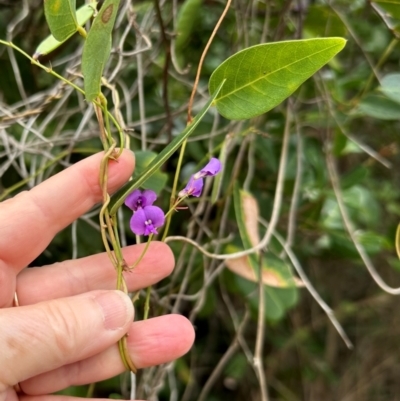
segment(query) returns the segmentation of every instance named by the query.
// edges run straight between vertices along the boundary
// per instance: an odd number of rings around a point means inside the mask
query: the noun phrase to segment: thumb
[[[0,369],[0,392],[8,387],[32,377],[70,363],[84,359],[100,352],[119,340],[128,330],[133,319],[133,307],[130,298],[120,291],[93,291],[81,295],[38,303],[34,305],[10,308],[0,310],[0,343],[2,347],[0,355],[0,365],[8,369]]]

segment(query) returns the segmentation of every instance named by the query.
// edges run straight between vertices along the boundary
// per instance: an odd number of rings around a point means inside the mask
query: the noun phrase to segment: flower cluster
[[[139,190],[136,190],[129,194],[125,201],[125,205],[130,208],[134,212],[130,222],[130,227],[133,232],[138,235],[143,235],[147,236],[151,234],[158,234],[156,229],[164,224],[165,216],[161,208],[152,205],[157,198],[157,196],[155,192],[151,190],[144,190],[143,192]]]
[[[164,224],[165,219],[165,215],[161,208],[152,205],[158,197],[153,190],[144,190],[143,192],[139,190],[135,190],[128,195],[125,201],[125,205],[133,211],[133,215],[130,221],[130,227],[133,232],[138,235],[143,235],[147,236],[151,234],[158,234],[156,229]],[[204,183],[204,177],[210,176],[214,176],[220,172],[221,168],[221,162],[215,158],[211,158],[207,165],[198,172],[191,176],[188,183],[184,189],[179,192],[179,197],[174,207],[177,206],[184,197],[191,196],[199,197],[201,195]]]
[[[191,176],[185,188],[178,193],[179,197],[192,196],[198,197],[201,195],[204,183],[204,177],[210,176],[214,176],[220,172],[221,168],[221,162],[216,158],[211,158],[207,165],[198,172]]]

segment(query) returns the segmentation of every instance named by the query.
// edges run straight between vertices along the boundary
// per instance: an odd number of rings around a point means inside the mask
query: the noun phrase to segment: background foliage
[[[283,103],[262,116],[246,121],[229,122],[214,110],[207,114],[187,144],[180,185],[212,155],[223,155],[225,163],[219,195],[208,181],[204,197],[187,203],[190,208],[173,216],[171,233],[193,239],[214,254],[243,249],[240,216],[234,206],[234,185],[257,201],[260,217],[255,234],[263,237],[274,210],[279,212],[275,230],[294,254],[320,295],[333,309],[355,348],[349,351],[324,313],[305,288],[278,288],[264,285],[266,328],[262,358],[270,400],[349,400],[394,400],[400,398],[398,375],[400,369],[397,297],[380,290],[366,269],[374,267],[388,284],[399,285],[400,264],[394,252],[394,237],[400,214],[398,131],[399,127],[400,77],[398,34],[400,2],[333,1],[280,0],[266,1],[235,0],[206,57],[195,105],[196,113],[208,98],[208,80],[214,69],[233,53],[251,45],[292,39],[340,36],[349,40],[344,50]],[[138,376],[137,398],[168,400],[260,400],[260,378],[254,362],[259,306],[257,284],[230,271],[224,261],[205,257],[188,243],[170,242],[178,261],[172,276],[154,288],[151,315],[176,312],[188,315],[196,329],[196,343],[191,352],[176,363],[143,371]],[[146,151],[138,155],[139,172],[186,124],[186,109],[200,55],[226,3],[217,0],[151,1],[131,2],[123,1],[116,20],[111,59],[106,68],[107,84],[116,87],[120,99],[113,99],[130,135],[130,149]],[[4,197],[35,185],[74,162],[101,149],[96,121],[84,98],[8,48],[0,47],[0,184]],[[5,1],[0,2],[0,38],[8,38],[31,55],[48,33],[41,0]],[[57,236],[46,252],[34,262],[35,266],[102,251],[96,209]],[[40,60],[82,87],[80,63],[83,42],[76,34],[59,49]],[[274,235],[260,258],[265,271],[286,272],[292,262]],[[167,210],[177,154],[146,184],[160,191],[159,205]],[[129,374],[90,387],[96,397],[128,397]],[[128,229],[128,210],[119,216],[125,225],[124,243],[135,243]],[[282,180],[278,180],[282,150],[288,145]],[[86,395],[88,387],[68,388],[69,394]],[[141,296],[136,306],[140,318],[144,300]],[[7,190],[23,180],[25,184],[15,191]],[[283,200],[277,203],[277,189]]]

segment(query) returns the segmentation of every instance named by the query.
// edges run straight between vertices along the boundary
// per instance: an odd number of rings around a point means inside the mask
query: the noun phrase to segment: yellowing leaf
[[[235,185],[234,194],[234,202],[236,217],[243,245],[247,249],[254,247],[260,242],[258,227],[259,211],[257,200],[248,192],[239,189]],[[293,277],[290,266],[283,261],[269,254],[263,255],[262,262],[262,279],[264,284],[273,287],[285,288],[303,285],[302,281],[297,278]],[[235,259],[227,259],[225,262],[227,267],[235,273],[251,281],[258,282],[258,274],[255,273],[259,270],[259,255],[255,253]],[[226,251],[229,253],[240,251],[231,245]]]
[[[250,241],[253,247],[259,244],[260,240],[258,227],[259,211],[257,200],[248,192],[242,191],[241,198],[246,229]]]
[[[262,276],[263,285],[280,288],[289,288],[294,286],[301,287],[305,285],[299,278],[291,276],[291,268],[282,261],[278,261],[266,256],[263,261]],[[252,282],[258,282],[258,278],[255,273],[254,269],[251,266],[250,261],[248,256],[243,256],[243,257],[232,259],[227,259],[225,262],[229,270],[238,275]],[[231,245],[226,248],[227,252],[230,253],[237,252],[242,250]]]

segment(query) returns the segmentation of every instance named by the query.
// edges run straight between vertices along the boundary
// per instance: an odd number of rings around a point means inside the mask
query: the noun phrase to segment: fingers
[[[99,182],[100,163],[104,154],[99,153],[84,160],[72,166],[27,192],[22,193],[15,197],[2,203],[0,210],[0,219],[3,223],[0,227],[0,251],[1,259],[5,264],[14,268],[16,273],[32,261],[44,250],[55,234],[90,209],[95,204],[101,201],[101,190]],[[124,151],[118,161],[109,161],[108,191],[113,192],[125,182],[132,174],[134,163],[134,155],[128,151]],[[4,265],[0,264],[0,268],[4,268]]]
[[[193,344],[194,338],[194,331],[192,325],[185,317],[178,315],[167,315],[143,321],[134,322],[128,332],[128,345],[131,357],[136,367],[142,368],[169,362],[185,354]],[[26,381],[21,384],[25,393],[34,395],[54,392],[72,385],[80,385],[102,380],[123,373],[124,369],[117,346],[114,345],[103,352],[90,358],[46,373]]]
[[[4,345],[0,353],[0,366],[8,368],[0,370],[0,393],[8,387],[34,376],[92,356],[104,350],[119,340],[127,331],[132,323],[133,317],[133,307],[130,298],[119,291],[95,291],[77,296],[44,302],[34,305],[16,308],[8,308],[0,310],[0,344]]]
[[[103,253],[76,260],[71,260],[40,268],[31,268],[23,270],[18,276],[17,287],[17,292],[20,305],[26,305],[35,303],[45,300],[71,296],[89,291],[101,289],[113,289],[116,285],[116,272],[108,258],[107,254]],[[171,273],[174,265],[174,257],[170,249],[166,244],[159,242],[152,242],[141,262],[132,270],[124,274],[129,291],[134,291],[151,285],[159,281]],[[132,265],[139,257],[147,244],[141,244],[122,249],[124,257],[128,265]]]

